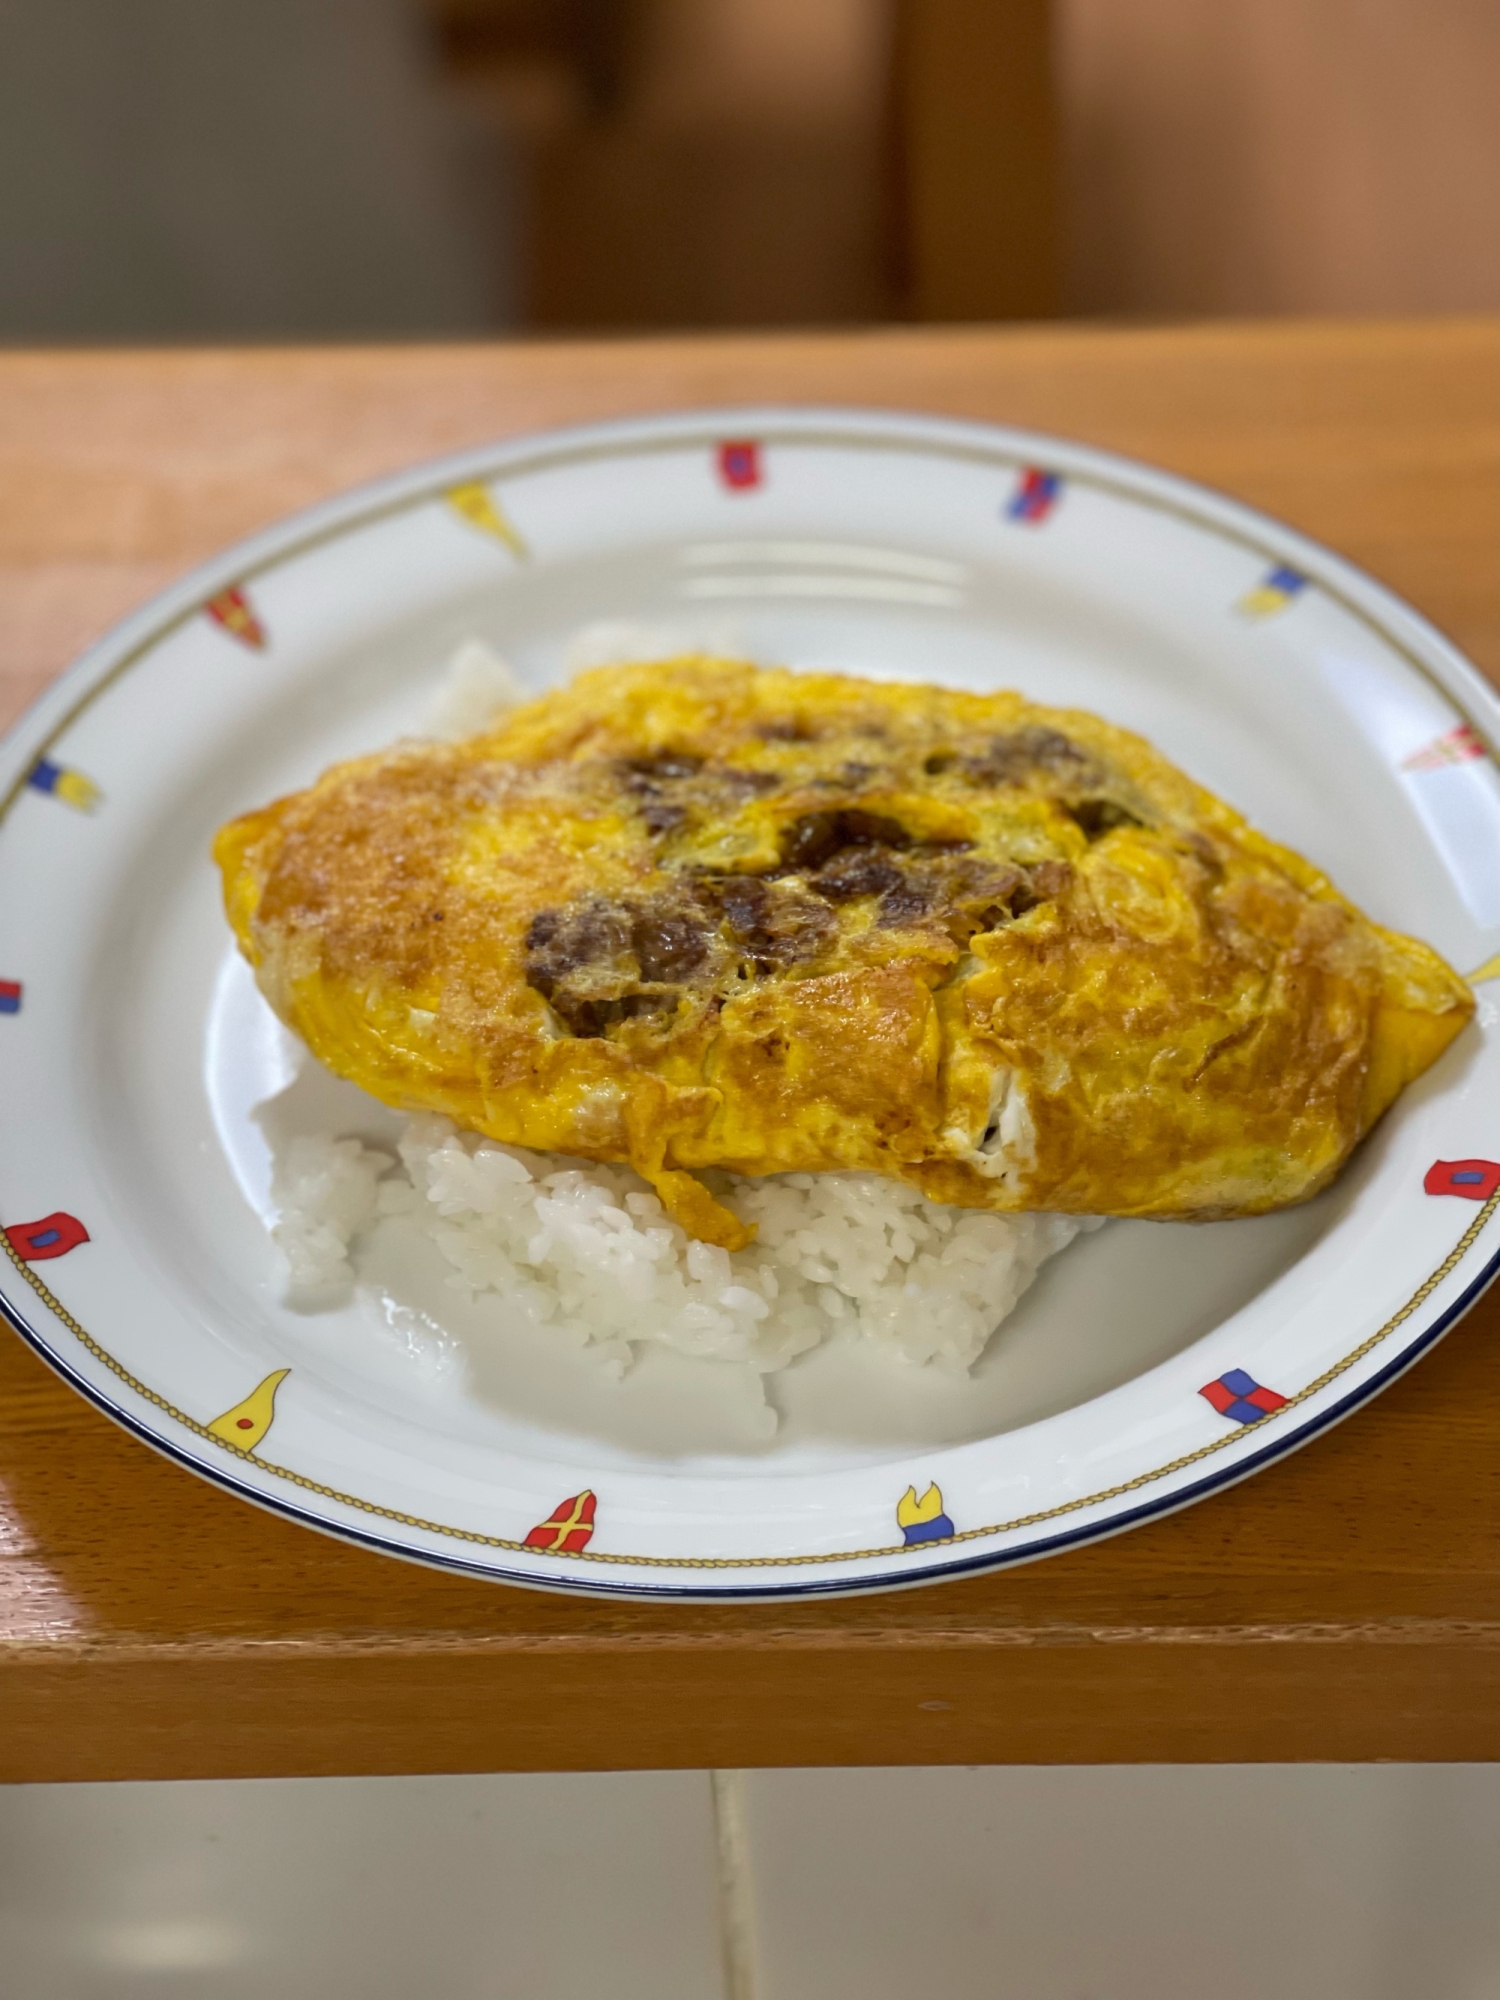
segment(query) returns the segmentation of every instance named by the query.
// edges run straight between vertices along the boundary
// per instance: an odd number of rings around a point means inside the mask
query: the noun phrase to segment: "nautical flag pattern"
[[[726,488],[738,491],[754,489],[762,485],[763,475],[760,444],[753,440],[734,440],[721,443],[718,448],[717,463],[719,477]]]
[[[264,650],[268,642],[267,630],[256,613],[243,586],[233,586],[223,590],[205,604],[204,609],[207,615],[232,637],[253,650]]]
[[[945,1511],[941,1491],[935,1483],[930,1483],[919,1500],[914,1486],[909,1486],[897,1505],[896,1518],[907,1547],[951,1537],[955,1532],[954,1524]]]
[[[35,789],[58,798],[76,810],[87,813],[93,812],[103,797],[96,784],[82,772],[55,763],[45,758],[40,758],[28,774],[27,783]]]
[[[1237,608],[1242,615],[1254,618],[1270,616],[1283,609],[1307,586],[1309,579],[1289,566],[1279,565],[1269,570],[1258,585],[1239,600]]]
[[[499,541],[519,560],[525,560],[530,553],[523,538],[496,501],[489,488],[482,482],[468,482],[449,489],[445,497],[452,508],[471,526]]]
[[[252,1452],[264,1438],[273,1421],[276,1390],[290,1371],[283,1367],[266,1376],[246,1398],[210,1422],[206,1427],[213,1436],[243,1452]]]
[[[1488,753],[1483,741],[1468,723],[1454,727],[1402,761],[1400,767],[1404,771],[1418,772],[1435,770],[1485,757]]]
[[[1453,1161],[1439,1160],[1430,1168],[1424,1179],[1424,1191],[1430,1195],[1451,1195],[1479,1202],[1488,1201],[1500,1186],[1500,1163],[1480,1158]]]
[[[21,1008],[23,990],[21,982],[10,980],[0,980],[0,1014],[18,1014]]]
[[[1199,1393],[1221,1414],[1241,1424],[1252,1424],[1284,1406],[1288,1399],[1274,1390],[1260,1385],[1243,1369],[1232,1369],[1203,1387]]]
[[[561,1503],[545,1521],[532,1528],[526,1536],[524,1545],[553,1553],[579,1553],[587,1547],[594,1530],[596,1497],[592,1490],[585,1489]]]
[[[1063,488],[1062,476],[1039,467],[1027,467],[1022,470],[1014,492],[1004,511],[1010,519],[1032,524],[1039,524],[1047,519],[1057,503]]]
[[[87,1230],[77,1218],[65,1212],[57,1211],[31,1223],[9,1226],[5,1234],[17,1256],[27,1262],[45,1261],[62,1256],[90,1240]]]

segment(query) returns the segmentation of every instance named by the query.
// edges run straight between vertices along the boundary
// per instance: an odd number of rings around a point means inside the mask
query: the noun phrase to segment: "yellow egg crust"
[[[308,789],[230,822],[215,841],[230,922],[271,1006],[327,1066],[396,1108],[437,1112],[504,1143],[635,1166],[692,1235],[738,1248],[750,1235],[698,1175],[870,1170],[962,1207],[1197,1219],[1262,1214],[1326,1188],[1361,1137],[1470,1020],[1472,992],[1430,947],[1371,923],[1311,865],[1256,831],[1139,738],[1087,714],[996,695],[777,670],[697,656],[589,672],[459,744],[408,743],[333,767]]]

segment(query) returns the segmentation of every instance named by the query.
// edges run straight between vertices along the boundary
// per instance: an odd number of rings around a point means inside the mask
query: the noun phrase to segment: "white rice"
[[[458,1130],[446,1119],[424,1115],[408,1121],[396,1157],[355,1140],[304,1136],[292,1140],[276,1164],[274,1238],[286,1258],[294,1292],[307,1298],[348,1288],[360,1239],[385,1218],[399,1218],[431,1240],[452,1269],[447,1283],[469,1297],[493,1292],[533,1324],[566,1327],[597,1345],[602,1359],[626,1365],[641,1342],[772,1372],[835,1334],[852,1335],[893,1360],[968,1369],[1044,1263],[1087,1225],[1077,1217],[1027,1213],[1003,1215],[936,1204],[902,1184],[864,1173],[795,1174],[757,1179],[714,1175],[715,1191],[759,1232],[749,1249],[733,1253],[689,1239],[633,1170],[507,1147]]]
[[[531,698],[533,694],[514,667],[485,641],[473,636],[460,644],[447,660],[435,686],[425,720],[426,735],[456,741],[483,731],[505,711]],[[564,665],[565,679],[594,666],[650,662],[700,650],[738,658],[746,657],[743,639],[733,624],[721,621],[702,625],[654,624],[625,620],[602,620],[581,628],[569,644]]]
[[[483,641],[473,637],[461,643],[448,660],[430,705],[427,722],[430,735],[456,741],[481,732],[505,710],[527,700],[529,692],[512,666]]]
[[[433,1243],[451,1268],[447,1284],[466,1296],[498,1295],[527,1320],[580,1334],[617,1371],[647,1342],[772,1373],[827,1339],[852,1336],[893,1361],[968,1369],[1048,1259],[1095,1221],[1047,1213],[994,1214],[931,1203],[914,1188],[867,1173],[792,1174],[758,1179],[710,1175],[715,1193],[758,1232],[748,1250],[732,1253],[690,1239],[633,1170],[504,1146],[460,1131],[441,1117],[417,1116],[406,1124],[396,1157],[351,1138],[299,1135],[277,1151],[273,1177],[274,1239],[286,1259],[292,1298],[308,1306],[348,1293],[362,1239],[388,1220],[414,1228]],[[451,656],[428,717],[430,733],[455,738],[471,734],[528,695],[515,671],[482,641],[470,639]],[[621,622],[586,627],[569,653],[569,669],[684,650],[685,634]]]

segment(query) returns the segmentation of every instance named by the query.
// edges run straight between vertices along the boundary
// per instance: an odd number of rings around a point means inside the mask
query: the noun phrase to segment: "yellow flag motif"
[[[501,541],[519,559],[525,559],[529,552],[523,539],[483,483],[472,482],[450,489],[446,496],[449,503],[469,524]]]
[[[914,1486],[909,1486],[897,1505],[896,1518],[906,1546],[936,1540],[947,1539],[955,1533],[954,1524],[945,1511],[942,1493],[936,1483],[930,1483],[919,1500]]]
[[[212,1435],[236,1449],[247,1453],[253,1451],[264,1438],[273,1420],[276,1389],[290,1371],[282,1368],[266,1376],[248,1397],[213,1420],[206,1427]]]

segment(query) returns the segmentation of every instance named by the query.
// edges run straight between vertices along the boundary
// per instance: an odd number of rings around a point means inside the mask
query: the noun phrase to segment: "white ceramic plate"
[[[442,660],[466,636],[486,638],[539,690],[558,676],[572,635],[593,620],[647,621],[772,662],[993,688],[1089,708],[1147,735],[1195,776],[1321,864],[1378,920],[1417,932],[1478,978],[1500,947],[1500,703],[1433,628],[1352,567],[1279,525],[1177,479],[1071,444],[971,425],[844,411],[737,410],[556,433],[453,459],[323,506],[241,545],[129,619],[62,678],[8,738],[0,755],[0,1220],[0,1305],[20,1333],[93,1402],[180,1462],[272,1510],[389,1552],[525,1584],[647,1595],[764,1597],[906,1584],[1035,1557],[1185,1504],[1289,1451],[1375,1393],[1454,1322],[1500,1261],[1500,1067],[1492,1007],[1396,1109],[1329,1196],[1281,1217],[1200,1227],[1112,1222],[1056,1259],[965,1381],[831,1347],[771,1378],[781,1428],[766,1439],[727,1365],[651,1352],[618,1384],[557,1338],[437,1308],[421,1274],[379,1272],[343,1312],[293,1313],[266,1230],[268,1146],[251,1108],[282,1089],[269,1122],[380,1133],[386,1113],[317,1073],[289,1085],[286,1044],[230,950],[206,849],[228,815],[309,780],[329,761],[419,726]]]

